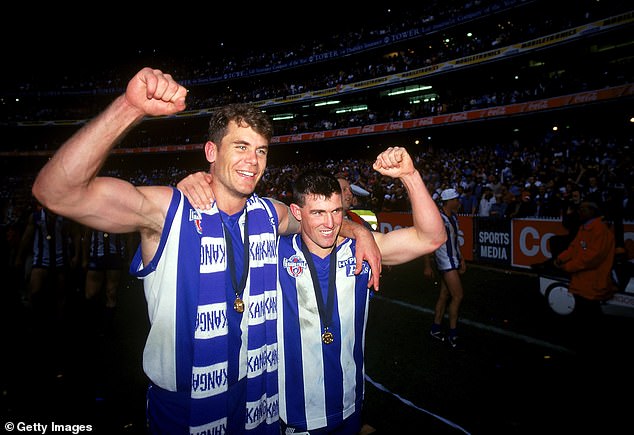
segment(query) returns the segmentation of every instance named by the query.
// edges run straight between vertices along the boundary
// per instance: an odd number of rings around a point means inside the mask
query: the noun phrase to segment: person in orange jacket
[[[603,220],[598,205],[593,202],[583,201],[579,207],[579,211],[581,225],[576,236],[565,251],[559,254],[555,260],[555,266],[570,274],[571,279],[568,290],[574,295],[590,301],[602,301],[609,299],[613,296],[617,288],[611,276],[611,272],[615,255],[615,240],[614,235]]]
[[[575,237],[567,249],[557,256],[554,263],[556,267],[570,274],[569,290],[576,300],[572,319],[576,319],[572,345],[584,356],[583,360],[592,367],[597,358],[602,358],[603,350],[615,345],[611,340],[610,328],[601,306],[602,302],[612,297],[618,288],[612,279],[611,272],[615,257],[615,238],[613,233],[603,220],[598,204],[583,200],[578,209],[581,224]]]

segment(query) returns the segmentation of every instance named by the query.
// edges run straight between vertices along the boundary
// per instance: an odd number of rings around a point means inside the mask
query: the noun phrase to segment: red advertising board
[[[382,212],[377,215],[378,221],[378,230],[384,233],[391,231],[398,228],[412,226],[412,220],[411,213],[407,212]],[[461,251],[465,259],[469,261],[473,260],[473,217],[460,215],[458,218],[460,231],[459,235],[459,239],[461,246]]]
[[[536,218],[512,220],[507,230],[503,226],[493,225],[489,218],[481,218],[463,215],[459,215],[458,219],[459,223],[461,251],[466,260],[514,267],[528,268],[533,264],[545,261],[551,256],[548,240],[554,235],[567,233],[560,219],[544,219]],[[412,225],[411,212],[382,212],[377,215],[378,219],[378,230],[385,233],[401,227],[407,227]],[[634,240],[634,222],[624,222],[624,240]],[[497,251],[504,253],[506,237],[510,238],[510,259],[505,256],[495,255]]]
[[[529,267],[533,264],[545,261],[551,257],[548,241],[553,235],[560,234],[566,234],[567,230],[563,227],[560,220],[521,219],[517,219],[512,222],[512,258],[511,265],[517,267]]]
[[[532,264],[544,261],[551,257],[548,241],[554,234],[566,234],[566,231],[559,220],[542,220],[534,218],[532,219],[517,219],[512,221],[512,245],[513,247],[512,266],[519,267],[528,267]],[[634,240],[634,222],[624,222],[624,240]]]

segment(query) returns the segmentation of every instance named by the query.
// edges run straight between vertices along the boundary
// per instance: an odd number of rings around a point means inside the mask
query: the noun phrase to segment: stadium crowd
[[[609,215],[616,213],[628,219],[634,219],[634,205],[631,200],[634,190],[634,167],[631,156],[633,138],[624,139],[575,136],[568,137],[565,133],[551,133],[538,143],[523,143],[520,139],[507,144],[467,145],[450,149],[429,145],[419,146],[411,151],[430,191],[439,194],[443,189],[456,188],[461,194],[461,213],[484,216],[494,203],[505,207],[497,216],[506,218],[531,217],[560,218],[565,211],[571,191],[578,190],[585,199],[591,198],[603,206]],[[351,157],[337,160],[300,161],[269,165],[258,188],[258,194],[289,202],[291,194],[290,185],[300,170],[313,166],[325,167],[335,173],[345,174],[351,182],[369,191],[371,196],[359,199],[359,207],[370,209],[376,213],[383,211],[408,211],[406,192],[398,182],[382,178],[372,169],[372,161]],[[2,202],[2,227],[20,224],[33,205],[29,195],[34,174],[10,175],[5,173],[0,194]],[[177,167],[172,164],[167,167],[126,169],[122,167],[111,169],[113,175],[124,177],[139,185],[174,184],[197,168]],[[480,205],[485,200],[489,206]]]
[[[135,62],[143,62],[170,72],[192,91],[188,99],[188,109],[195,110],[214,107],[233,102],[258,102],[337,87],[418,69],[548,35],[630,10],[626,2],[614,2],[607,5],[591,1],[577,2],[565,16],[550,10],[539,9],[539,21],[533,18],[540,1],[531,0],[483,0],[472,2],[434,2],[419,7],[423,10],[386,17],[372,25],[343,33],[336,32],[324,39],[294,42],[290,48],[253,51],[238,50],[215,53],[198,53],[178,60],[168,56],[139,55]],[[96,113],[110,96],[122,92],[124,75],[116,68],[94,71],[94,76],[74,79],[70,76],[58,77],[61,82],[31,81],[25,76],[7,96],[17,92],[20,101],[4,98],[3,115],[10,121],[85,119]],[[575,71],[575,77],[557,77],[555,71],[549,71],[547,77],[531,77],[522,84],[510,83],[502,88],[499,78],[490,81],[497,86],[485,93],[464,95],[447,95],[442,102],[434,101],[424,112],[463,110],[468,106],[486,107],[514,101],[521,101],[627,82],[626,72],[613,65],[613,71],[606,64],[597,71]],[[290,74],[280,77],[279,71],[290,71],[305,65],[321,67],[308,74]],[[307,128],[328,129],[334,120],[316,120]],[[396,116],[406,120],[407,108],[396,108]],[[338,62],[352,53],[359,55],[354,62]],[[305,131],[301,125],[289,125],[290,131]],[[472,31],[464,33],[464,23],[474,25]],[[75,104],[76,98],[82,98],[82,105]]]
[[[245,51],[243,47],[228,48],[221,53],[198,53],[177,64],[169,56],[150,59],[182,80],[191,89],[187,107],[193,110],[239,101],[259,101],[339,86],[420,68],[547,35],[629,11],[628,2],[578,2],[563,15],[545,8],[540,0],[479,0],[467,2],[428,2],[379,17],[357,29],[342,29],[325,38],[291,41],[292,47]],[[598,195],[608,214],[633,218],[631,200],[633,187],[630,151],[632,140],[628,133],[611,136],[600,132],[593,136],[575,131],[551,133],[539,141],[526,138],[507,143],[475,144],[471,143],[418,145],[410,150],[433,193],[453,186],[461,192],[462,213],[509,218],[531,216],[561,218],[571,191],[578,190],[584,195]],[[440,91],[437,99],[422,104],[403,107],[379,103],[365,111],[339,115],[313,112],[303,119],[275,123],[278,135],[395,121],[538,99],[632,82],[631,72],[626,65],[613,64],[586,69],[573,68],[563,76],[552,70],[542,70],[534,76],[525,75],[508,82],[496,77],[473,88],[453,82],[452,88]],[[112,70],[97,70],[92,77],[53,77],[31,82],[27,76],[3,97],[2,110],[9,128],[15,122],[63,119],[86,119],[97,111],[102,99],[123,91],[117,77],[124,77]],[[378,211],[403,211],[407,203],[402,185],[376,177],[368,160],[356,158],[331,159],[328,168],[348,175],[350,180],[372,193],[359,206]],[[28,170],[19,170],[7,161],[0,193],[2,228],[18,228],[33,208],[29,189],[35,174]],[[62,125],[54,131],[35,132],[39,127],[24,127],[1,146],[6,150],[54,150],[68,134]],[[306,161],[270,164],[257,193],[288,202],[291,182]],[[110,169],[138,184],[174,184],[197,167],[172,165],[131,171],[123,168]],[[129,135],[122,147],[197,143],[198,138],[183,135],[187,128],[158,128],[162,134]],[[276,74],[308,65],[322,65],[309,74]],[[22,97],[19,102],[6,97],[15,91]],[[464,34],[465,24],[476,31],[470,35]],[[161,144],[148,137],[161,137]],[[531,19],[539,11],[540,20]]]

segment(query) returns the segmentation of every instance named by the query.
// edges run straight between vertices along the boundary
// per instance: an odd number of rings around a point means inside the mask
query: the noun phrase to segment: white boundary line
[[[466,325],[498,334],[506,336],[510,338],[516,339],[527,342],[527,343],[544,347],[560,352],[565,353],[574,354],[575,352],[571,349],[529,336],[513,332],[507,330],[462,318],[461,317],[460,322]],[[372,296],[380,300],[396,304],[404,307],[410,309],[428,314],[433,315],[433,310],[394,299],[386,298],[376,294]]]
[[[380,390],[389,394],[395,397],[400,401],[408,406],[417,410],[425,413],[443,422],[454,428],[455,428],[468,435],[471,433],[469,432],[457,424],[450,421],[427,410],[419,407],[410,401],[389,390],[381,384],[374,381],[366,374],[365,379],[373,385]]]

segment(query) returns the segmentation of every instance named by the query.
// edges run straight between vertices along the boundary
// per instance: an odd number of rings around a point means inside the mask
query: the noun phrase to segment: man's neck
[[[323,259],[327,257],[333,250],[332,246],[324,248],[318,245],[310,240],[307,241],[302,234],[302,242],[307,246],[310,253],[315,255]],[[342,236],[338,236],[336,243],[337,246],[342,243],[344,239]]]
[[[218,209],[229,215],[232,215],[241,211],[245,206],[247,197],[241,195],[237,195],[234,193],[229,191],[220,185],[212,185],[213,192],[216,197],[216,202]]]
[[[244,209],[246,202],[246,198],[244,198],[240,201],[231,199],[231,200],[224,199],[222,201],[217,198],[216,200],[218,209],[224,212],[228,215],[233,215],[239,212]]]

